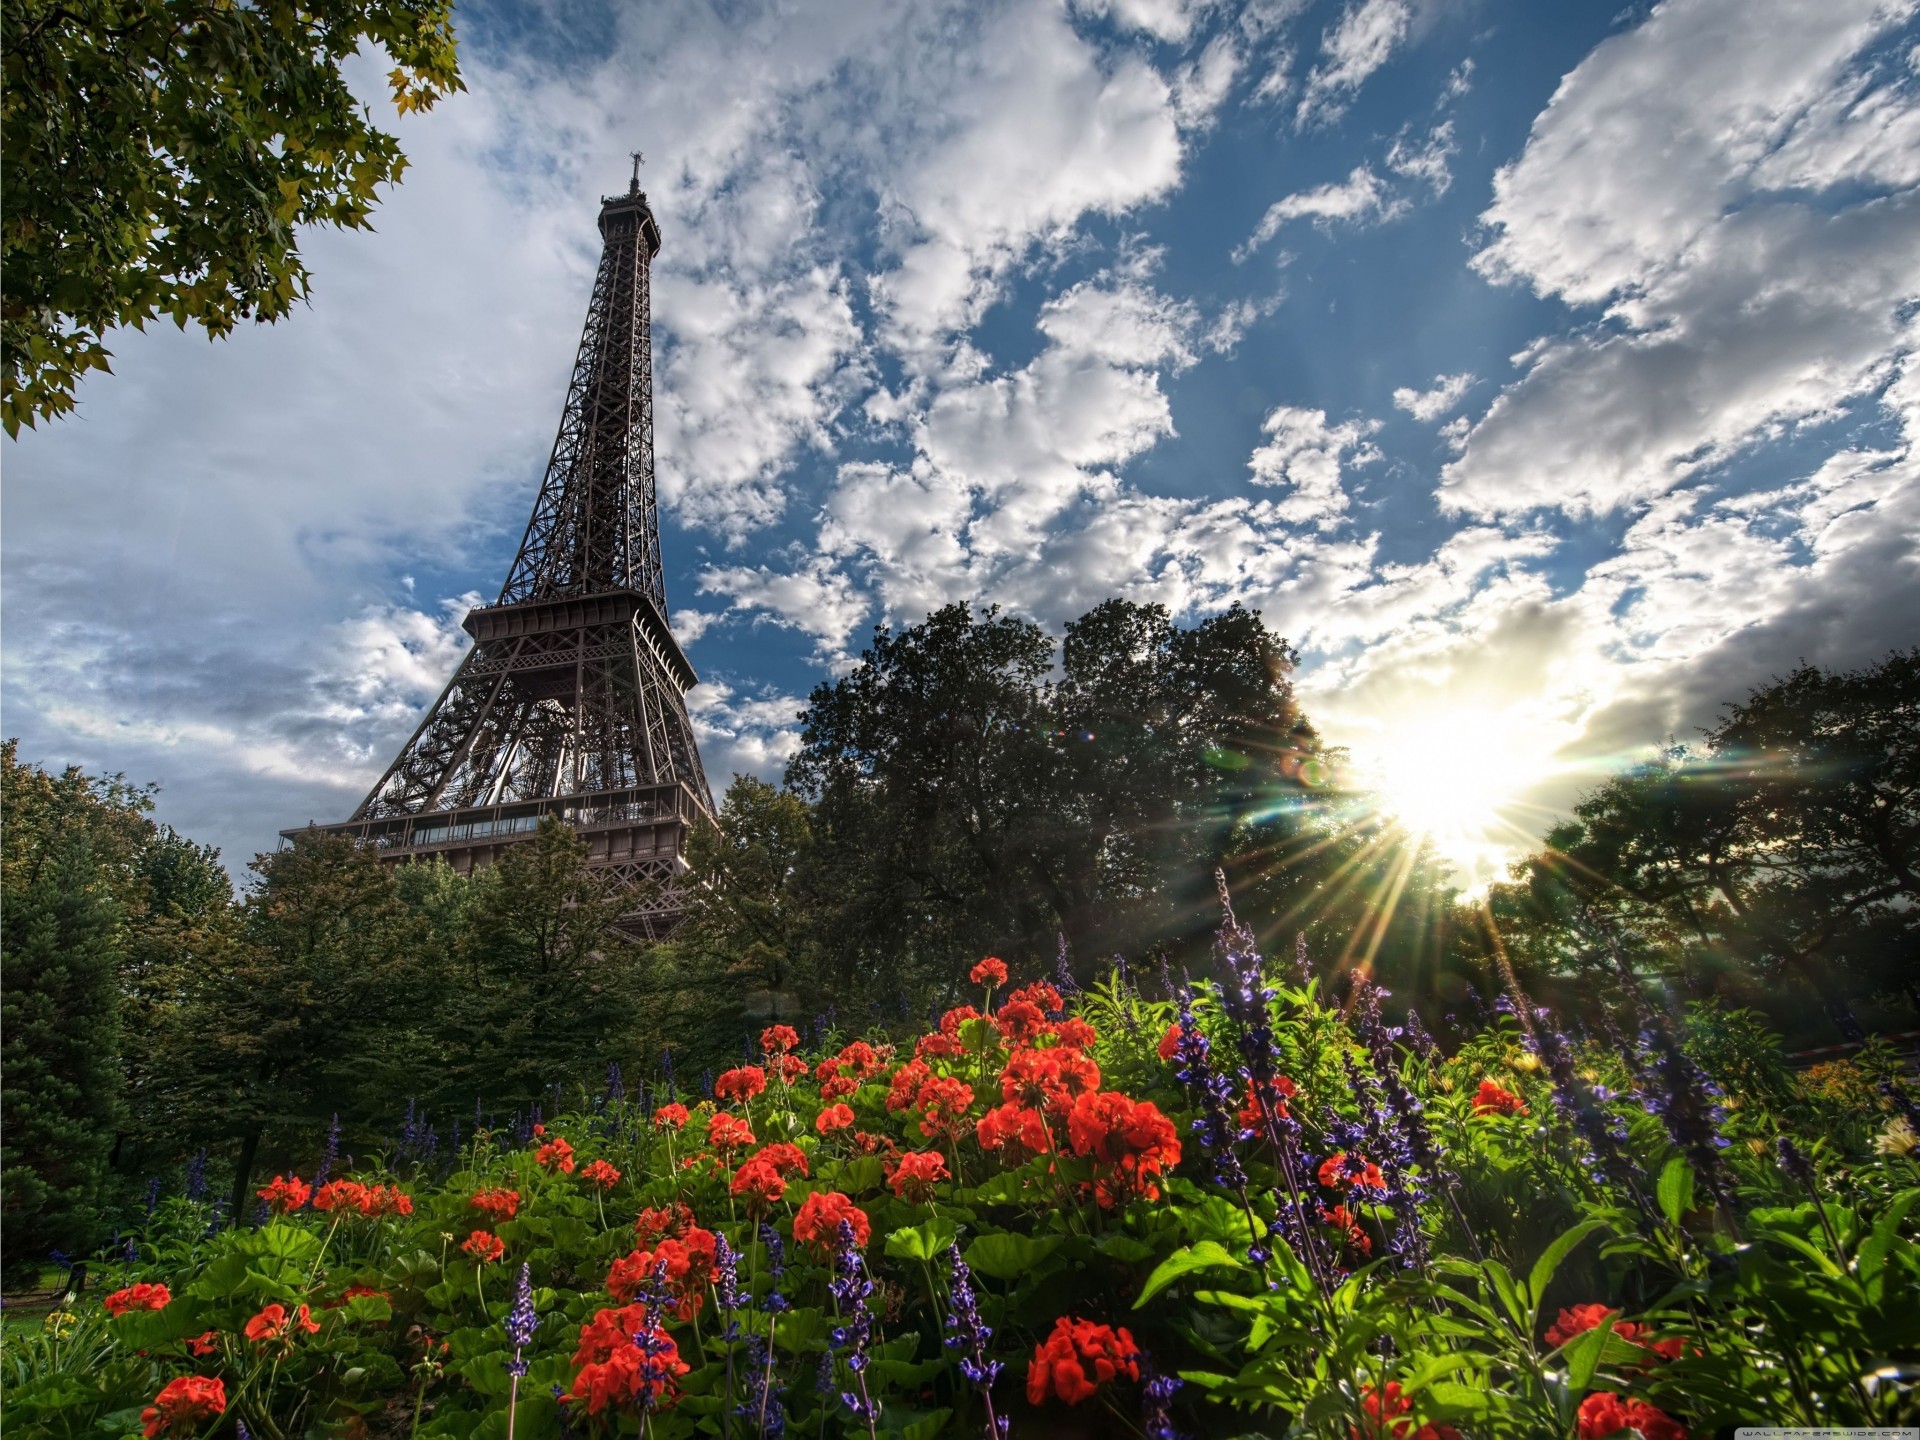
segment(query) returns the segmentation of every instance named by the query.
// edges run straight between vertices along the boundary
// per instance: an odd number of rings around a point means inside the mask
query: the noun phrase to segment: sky
[[[346,818],[458,663],[464,609],[498,594],[547,459],[598,256],[598,197],[624,189],[634,148],[665,240],[654,277],[657,455],[672,622],[704,682],[688,696],[710,775],[780,774],[807,691],[853,664],[873,631],[957,599],[999,605],[1055,628],[1113,594],[1163,603],[1187,624],[1239,600],[1294,644],[1309,716],[1475,879],[1515,856],[1608,771],[1712,724],[1724,705],[1801,662],[1853,668],[1920,641],[1920,31],[1916,0],[1669,0],[1661,5],[1500,0],[890,0],[613,4],[556,0],[459,12],[465,93],[392,125],[413,163],[366,233],[307,232],[312,297],[291,318],[216,342],[166,326],[114,338],[114,374],[85,382],[78,416],[27,432],[0,451],[0,723],[29,759],[158,782],[158,818],[221,848],[236,874],[286,826]],[[352,73],[378,106],[383,65],[364,56]]]

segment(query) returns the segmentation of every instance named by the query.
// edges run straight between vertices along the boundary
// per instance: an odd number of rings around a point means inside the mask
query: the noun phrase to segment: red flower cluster
[[[1043,1109],[1057,1118],[1063,1118],[1072,1108],[1077,1097],[1098,1091],[1101,1075],[1097,1064],[1075,1048],[1061,1046],[1042,1050],[1024,1049],[1014,1052],[1001,1075],[1002,1099],[1028,1107]]]
[[[325,1212],[355,1210],[367,1217],[412,1215],[413,1211],[412,1199],[394,1186],[367,1185],[349,1180],[337,1180],[328,1183],[312,1194],[313,1208]]]
[[[1346,1248],[1362,1257],[1371,1255],[1371,1239],[1359,1225],[1353,1214],[1344,1203],[1322,1207],[1321,1217],[1324,1224],[1335,1231]]]
[[[854,1111],[844,1103],[836,1103],[822,1110],[816,1118],[815,1126],[818,1133],[823,1136],[835,1131],[852,1127],[855,1123]]]
[[[604,1159],[597,1159],[581,1169],[580,1177],[602,1191],[609,1191],[621,1180],[621,1172]]]
[[[714,1093],[717,1098],[724,1100],[736,1099],[745,1102],[764,1092],[767,1084],[765,1071],[762,1067],[749,1065],[728,1070],[722,1073],[715,1082]]]
[[[159,1391],[152,1404],[142,1410],[143,1434],[147,1440],[155,1440],[162,1435],[197,1432],[206,1421],[220,1416],[226,1410],[226,1395],[222,1378],[195,1376],[178,1377],[170,1381]]]
[[[613,1299],[623,1304],[634,1301],[641,1287],[650,1283],[664,1265],[664,1285],[669,1296],[676,1302],[675,1316],[682,1322],[691,1320],[700,1308],[706,1286],[714,1274],[716,1261],[715,1235],[709,1231],[694,1225],[682,1239],[663,1238],[653,1250],[637,1249],[613,1263],[605,1286]]]
[[[1349,1427],[1353,1440],[1431,1440],[1461,1440],[1458,1433],[1452,1426],[1429,1424],[1417,1425],[1413,1420],[1399,1418],[1407,1415],[1414,1409],[1411,1398],[1402,1395],[1400,1383],[1390,1381],[1383,1387],[1370,1387],[1361,1399],[1361,1409],[1368,1422],[1364,1427]]]
[[[1349,1157],[1346,1151],[1336,1152],[1320,1165],[1318,1175],[1320,1185],[1334,1189],[1348,1188],[1384,1192],[1386,1183],[1378,1165],[1357,1156]]]
[[[809,1173],[806,1155],[794,1145],[781,1142],[771,1144],[744,1162],[734,1176],[731,1187],[732,1193],[746,1200],[756,1213],[784,1197],[787,1176],[794,1174],[805,1176]]]
[[[1485,1078],[1480,1082],[1473,1104],[1474,1113],[1479,1114],[1526,1115],[1529,1109],[1518,1095],[1505,1089],[1490,1078]]]
[[[116,1317],[133,1310],[161,1310],[169,1304],[172,1298],[166,1284],[140,1282],[105,1296],[102,1304],[109,1314]]]
[[[1006,985],[1008,978],[1008,970],[1005,962],[997,957],[987,957],[973,966],[969,973],[969,978],[973,983],[997,987]]]
[[[1076,1154],[1097,1161],[1095,1195],[1102,1208],[1113,1208],[1136,1196],[1157,1201],[1160,1193],[1153,1179],[1179,1163],[1181,1146],[1173,1123],[1150,1101],[1136,1101],[1119,1092],[1081,1094],[1074,1102],[1068,1118],[1068,1137]]]
[[[1004,1040],[1011,1045],[1029,1044],[1047,1028],[1046,1013],[1030,1000],[1010,999],[995,1014],[994,1023]]]
[[[277,1302],[266,1306],[245,1324],[244,1333],[248,1340],[258,1343],[284,1338],[290,1340],[299,1333],[319,1333],[320,1325],[312,1319],[309,1305],[301,1304],[293,1315],[289,1316],[285,1306]]]
[[[1277,1074],[1266,1086],[1266,1101],[1271,1114],[1277,1118],[1286,1118],[1290,1114],[1286,1101],[1297,1093],[1297,1087],[1289,1077]],[[1237,1114],[1242,1127],[1257,1129],[1264,1126],[1265,1120],[1255,1082],[1250,1079],[1242,1107]]]
[[[695,1216],[691,1208],[684,1204],[676,1203],[669,1207],[661,1208],[648,1207],[641,1210],[634,1226],[637,1242],[643,1248],[651,1246],[656,1240],[666,1235],[680,1236],[695,1225]]]
[[[1555,1324],[1545,1333],[1548,1346],[1559,1347],[1581,1334],[1596,1328],[1618,1314],[1617,1310],[1604,1305],[1589,1303],[1561,1309]],[[1614,1333],[1629,1343],[1649,1351],[1651,1355],[1667,1361],[1678,1359],[1685,1347],[1685,1342],[1677,1337],[1664,1340],[1650,1340],[1650,1327],[1641,1323],[1616,1320],[1611,1327]]]
[[[190,1354],[196,1357],[205,1357],[216,1353],[219,1348],[219,1332],[213,1329],[209,1329],[194,1337],[187,1338],[184,1342]]]
[[[922,1135],[930,1139],[953,1138],[964,1132],[967,1124],[967,1112],[975,1099],[971,1085],[954,1077],[936,1076],[922,1085],[914,1103],[920,1114],[919,1128]]]
[[[277,1176],[267,1186],[256,1191],[257,1196],[266,1201],[271,1211],[277,1214],[285,1214],[302,1208],[311,1196],[311,1187],[299,1177]]]
[[[488,1231],[475,1229],[460,1246],[462,1251],[480,1263],[489,1263],[499,1260],[505,1252],[505,1244],[500,1238]]]
[[[890,1178],[890,1184],[897,1198],[914,1203],[924,1203],[930,1199],[935,1185],[949,1178],[945,1157],[936,1151],[910,1152],[901,1157]]]
[[[676,1345],[642,1305],[627,1305],[617,1309],[603,1308],[582,1329],[573,1361],[576,1371],[571,1391],[565,1398],[570,1405],[584,1402],[589,1417],[610,1409],[626,1409],[639,1413],[664,1408],[674,1403],[677,1377],[688,1373],[690,1366],[680,1359]],[[652,1356],[641,1349],[634,1336],[648,1332]]]
[[[660,1106],[654,1113],[653,1122],[657,1128],[682,1129],[688,1122],[691,1113],[684,1104],[670,1103]]]
[[[760,1044],[764,1053],[784,1055],[799,1047],[800,1037],[793,1027],[783,1024],[775,1024],[763,1030],[760,1036]]]
[[[536,1163],[550,1173],[573,1173],[576,1165],[573,1148],[565,1138],[556,1138],[537,1149],[535,1157]]]
[[[495,1224],[511,1219],[516,1215],[521,1199],[518,1191],[510,1189],[490,1189],[477,1192],[470,1198],[469,1205],[485,1214]]]
[[[930,1068],[916,1053],[916,1058],[901,1066],[891,1078],[889,1092],[885,1103],[888,1113],[894,1113],[913,1108],[919,1088],[933,1076]],[[926,1036],[923,1040],[941,1038],[936,1036]]]
[[[1128,1330],[1063,1316],[1056,1320],[1052,1333],[1036,1349],[1027,1376],[1027,1396],[1030,1403],[1038,1406],[1054,1396],[1074,1406],[1093,1396],[1101,1385],[1120,1377],[1137,1381],[1139,1377],[1138,1348]]]
[[[1055,1042],[1061,1046],[1082,1050],[1089,1048],[1098,1040],[1098,1032],[1090,1023],[1078,1017],[1067,1017],[1051,1026]]]
[[[1052,1147],[1049,1131],[1042,1115],[1034,1110],[1011,1103],[1005,1103],[984,1115],[976,1126],[976,1136],[983,1150],[997,1155],[1005,1166],[1013,1168],[1038,1155],[1048,1152]]]
[[[746,1119],[723,1113],[713,1115],[708,1128],[708,1141],[717,1150],[743,1149],[756,1143],[751,1126]]]
[[[857,1246],[864,1248],[870,1240],[871,1228],[867,1215],[844,1194],[836,1191],[814,1193],[807,1196],[793,1222],[794,1239],[830,1249],[838,1245],[838,1226],[843,1219],[851,1224]]]
[[[795,1054],[787,1054],[777,1058],[778,1072],[783,1083],[790,1086],[805,1078],[809,1072],[809,1067],[805,1059]]]
[[[883,1066],[884,1060],[877,1050],[866,1041],[856,1040],[844,1047],[837,1058],[842,1073],[863,1081],[875,1075]]]
[[[1606,1440],[1628,1430],[1636,1431],[1643,1440],[1687,1440],[1687,1431],[1677,1421],[1649,1403],[1612,1392],[1601,1391],[1589,1394],[1582,1402],[1577,1413],[1579,1440]]]
[[[1177,1058],[1178,1050],[1183,1035],[1181,1023],[1176,1021],[1170,1025],[1158,1044],[1157,1053],[1160,1059],[1170,1062]]]

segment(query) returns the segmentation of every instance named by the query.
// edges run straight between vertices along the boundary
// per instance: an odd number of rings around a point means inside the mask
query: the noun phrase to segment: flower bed
[[[789,1026],[768,1027],[757,1060],[718,1076],[709,1100],[671,1090],[600,1095],[525,1131],[472,1134],[447,1166],[262,1183],[263,1223],[211,1230],[205,1205],[171,1199],[116,1262],[112,1292],[8,1343],[10,1421],[51,1435],[454,1436],[1086,1435],[1293,1434],[1351,1437],[1680,1437],[1736,1424],[1913,1424],[1920,1310],[1909,1092],[1889,1082],[1881,1111],[1845,1110],[1810,1092],[1776,1108],[1721,1094],[1661,1023],[1646,1015],[1638,1046],[1578,1046],[1544,1012],[1503,1017],[1447,1056],[1416,1026],[1389,1028],[1364,982],[1334,1009],[1301,977],[1278,977],[1232,925],[1219,942],[1219,983],[1148,1000],[1117,977],[1090,995],[1009,982],[997,959],[972,969],[981,995],[914,1038],[830,1036],[810,1055]]]

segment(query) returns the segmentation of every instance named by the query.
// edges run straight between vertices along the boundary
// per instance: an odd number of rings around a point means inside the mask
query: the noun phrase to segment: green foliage
[[[0,184],[5,276],[0,418],[9,434],[74,408],[73,387],[87,371],[108,369],[107,331],[163,317],[223,337],[241,320],[277,321],[307,294],[309,277],[295,238],[301,225],[367,228],[379,186],[398,181],[406,163],[395,138],[375,127],[341,72],[352,56],[378,50],[393,64],[387,80],[398,113],[428,109],[443,95],[460,89],[449,0],[275,0],[257,5],[201,0],[5,0],[0,125],[7,161]]]

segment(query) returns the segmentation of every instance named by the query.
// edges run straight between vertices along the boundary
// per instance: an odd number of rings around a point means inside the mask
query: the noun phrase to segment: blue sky
[[[1093,0],[855,6],[795,4],[475,6],[461,17],[467,93],[396,126],[415,165],[364,235],[311,234],[312,301],[289,321],[216,344],[167,330],[119,337],[114,376],[88,382],[79,415],[5,446],[4,725],[29,755],[161,781],[160,816],[244,860],[285,825],[346,816],[457,663],[464,606],[498,591],[546,457],[597,254],[594,211],[638,145],[666,244],[655,274],[658,453],[674,623],[707,682],[691,698],[711,774],[779,773],[806,690],[852,663],[875,622],[908,622],[950,599],[996,602],[1056,626],[1113,593],[1163,601],[1187,620],[1243,600],[1298,646],[1309,713],[1464,865],[1484,876],[1612,765],[1711,721],[1719,705],[1800,661],[1855,666],[1919,638],[1920,31],[1913,2],[1696,0],[1628,6],[1439,0]]]

